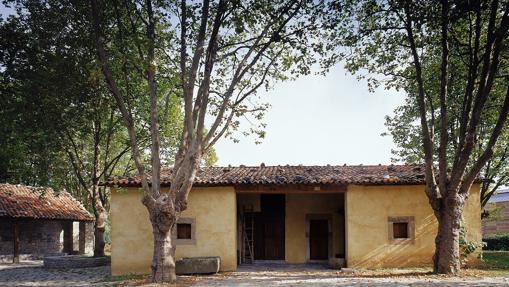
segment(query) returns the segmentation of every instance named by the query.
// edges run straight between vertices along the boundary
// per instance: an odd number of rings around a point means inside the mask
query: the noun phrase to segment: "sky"
[[[397,106],[403,103],[404,94],[380,88],[373,93],[369,92],[366,81],[358,81],[356,77],[346,71],[339,64],[325,76],[312,75],[300,78],[294,81],[277,84],[271,91],[261,93],[263,99],[271,104],[264,121],[267,125],[265,138],[258,146],[252,137],[240,137],[240,144],[227,139],[221,139],[215,147],[218,158],[217,165],[259,165],[263,163],[267,165],[306,165],[379,164],[390,164],[391,149],[395,147],[390,136],[380,136],[386,129],[384,125],[386,115],[390,115]]]
[[[366,81],[360,81],[342,68],[342,64],[339,64],[325,76],[311,75],[294,80],[277,84],[268,92],[260,92],[262,101],[270,103],[271,107],[267,112],[263,121],[266,125],[266,135],[261,144],[255,144],[255,137],[236,136],[241,141],[235,144],[231,139],[224,138],[217,142],[215,147],[218,158],[216,165],[259,165],[263,163],[267,165],[310,165],[377,164],[390,164],[391,149],[395,147],[390,136],[380,136],[386,129],[384,125],[386,115],[392,115],[394,108],[403,103],[404,95],[393,91],[388,91],[381,88],[372,93],[368,91]],[[0,4],[0,14],[4,17],[14,12]]]

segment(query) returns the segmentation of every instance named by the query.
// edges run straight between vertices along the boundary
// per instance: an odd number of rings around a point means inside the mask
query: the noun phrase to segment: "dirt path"
[[[213,286],[288,286],[296,287],[305,286],[321,287],[330,286],[378,286],[385,287],[408,286],[416,287],[441,286],[509,286],[509,270],[506,277],[486,277],[482,276],[470,277],[442,277],[434,275],[427,275],[426,271],[394,273],[388,274],[381,272],[372,272],[344,273],[333,270],[321,268],[298,267],[276,268],[278,269],[255,266],[253,267],[241,267],[235,272],[202,278],[192,286],[198,287]]]
[[[319,265],[255,265],[238,267],[238,271],[207,276],[179,276],[179,286],[193,286],[197,287],[214,286],[261,286],[265,287],[276,286],[290,286],[294,287],[307,286],[315,287],[336,286],[356,286],[369,287],[376,286],[385,287],[408,286],[416,287],[445,286],[509,286],[509,271],[501,276],[489,276],[485,273],[470,272],[467,277],[443,277],[429,274],[427,269],[403,269],[371,271],[360,271],[353,273],[348,273],[331,270]],[[42,263],[35,261],[18,265],[6,264],[0,264],[0,286],[136,286],[164,286],[156,284],[147,284],[147,279],[130,280],[113,282],[100,282],[111,273],[109,267],[103,267],[72,269],[46,269],[42,267]]]

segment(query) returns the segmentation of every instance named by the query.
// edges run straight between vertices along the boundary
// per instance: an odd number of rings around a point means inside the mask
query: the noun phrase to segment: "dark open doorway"
[[[309,222],[309,244],[310,260],[327,260],[329,256],[329,221],[326,219],[310,219]]]
[[[254,260],[285,260],[285,195],[281,194],[262,194],[260,199],[261,211],[254,214]]]

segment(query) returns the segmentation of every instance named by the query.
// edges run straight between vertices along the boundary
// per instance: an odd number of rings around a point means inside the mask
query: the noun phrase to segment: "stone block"
[[[63,268],[67,269],[72,268],[84,268],[101,266],[110,265],[110,258],[106,257],[93,257],[77,255],[69,255],[67,256],[48,256],[44,257],[43,262],[45,268]]]
[[[345,259],[343,258],[330,258],[329,261],[329,267],[333,269],[338,269],[338,270],[344,267],[345,265]]]
[[[351,268],[343,268],[342,267],[341,272],[346,273],[355,273],[356,271],[355,269]]]
[[[193,274],[210,274],[219,272],[220,266],[220,257],[186,257],[176,261],[176,272],[178,275]]]

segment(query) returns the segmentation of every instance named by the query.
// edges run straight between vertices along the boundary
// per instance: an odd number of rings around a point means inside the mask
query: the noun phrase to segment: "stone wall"
[[[46,255],[54,255],[64,253],[64,231],[65,221],[51,220],[37,220],[23,219],[19,221],[20,249],[21,258],[40,258]],[[13,231],[14,221],[10,219],[0,218],[0,259],[5,260],[9,260],[13,254]],[[93,233],[94,229],[93,222],[83,222],[85,225],[85,243],[84,254],[93,254]],[[79,224],[75,222],[72,229],[73,238],[72,247],[73,251],[68,253],[77,253],[80,251],[79,246]]]
[[[36,258],[40,257],[46,254],[57,254],[62,252],[63,245],[62,242],[62,222],[58,221],[40,220],[23,220],[19,222],[20,246],[20,254],[29,254]],[[6,219],[0,219],[0,255],[12,255],[13,251],[13,221]]]

